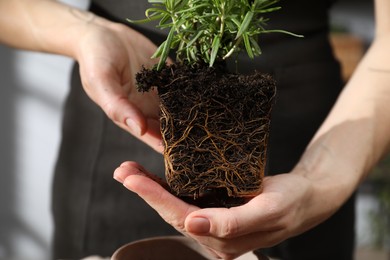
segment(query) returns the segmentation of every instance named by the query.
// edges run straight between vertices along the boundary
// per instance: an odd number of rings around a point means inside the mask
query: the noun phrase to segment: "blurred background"
[[[72,61],[68,58],[52,55],[19,51],[0,45],[0,159],[0,260],[22,259],[27,260],[42,260],[50,258],[51,237],[53,228],[50,210],[50,200],[52,173],[60,140],[60,128],[63,103],[68,91],[70,68]],[[389,157],[382,161],[368,180],[362,184],[358,192],[357,211],[358,218],[356,223],[357,237],[357,260],[373,259],[378,260],[390,260],[390,161]],[[336,53],[343,65],[343,75],[347,79],[373,38],[374,31],[373,8],[371,0],[339,0],[331,11],[332,25],[331,39],[336,48]],[[62,1],[82,8],[88,6],[88,0],[64,0]]]
[[[51,237],[53,228],[50,210],[50,200],[52,175],[60,140],[60,128],[63,103],[68,91],[70,70],[72,62],[69,58],[60,56],[14,50],[0,44],[0,260],[44,260],[50,258]],[[64,2],[85,9],[90,0],[61,0]]]

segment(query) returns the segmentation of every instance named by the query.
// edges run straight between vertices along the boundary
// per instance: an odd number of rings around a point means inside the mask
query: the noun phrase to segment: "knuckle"
[[[167,223],[174,227],[176,230],[182,233],[185,233],[185,227],[184,223],[183,223],[180,221],[170,219],[166,221],[168,222]]]
[[[175,216],[177,215],[170,213],[172,212],[167,212],[163,213],[160,213],[162,217],[167,223],[173,227],[178,231],[182,233],[186,233],[185,224],[181,217]],[[165,199],[163,198],[162,198],[163,200]]]
[[[117,122],[118,120],[115,109],[115,106],[111,103],[113,102],[107,102],[102,105],[102,108],[108,117],[112,120]]]

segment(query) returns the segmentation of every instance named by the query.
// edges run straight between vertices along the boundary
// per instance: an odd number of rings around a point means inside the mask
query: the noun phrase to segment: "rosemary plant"
[[[153,6],[145,11],[146,19],[136,21],[130,20],[130,22],[141,23],[159,20],[158,27],[169,30],[167,38],[159,47],[152,58],[161,58],[157,68],[160,69],[165,63],[171,49],[175,49],[177,61],[182,63],[193,64],[202,61],[211,66],[218,60],[226,59],[235,53],[245,49],[249,57],[252,58],[261,54],[261,49],[258,43],[258,36],[263,33],[279,32],[300,36],[283,30],[266,30],[264,27],[268,19],[263,17],[264,14],[281,9],[279,6],[273,6],[280,0],[148,0]]]

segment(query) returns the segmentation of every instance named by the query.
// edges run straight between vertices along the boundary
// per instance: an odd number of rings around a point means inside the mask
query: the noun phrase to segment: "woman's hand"
[[[150,178],[151,174],[138,164],[134,162],[125,162],[114,172],[114,178],[123,183],[125,187],[136,193],[161,215],[163,219],[185,235],[193,238],[210,251],[218,258],[233,259],[249,251],[260,248],[270,247],[290,237],[303,232],[322,221],[331,214],[325,213],[328,209],[315,204],[314,192],[312,183],[298,174],[284,174],[265,178],[264,191],[245,205],[229,208],[208,208],[202,209],[184,202],[171,194],[157,182]],[[324,211],[324,214],[319,214],[319,211]]]
[[[157,93],[154,91],[143,93],[138,92],[135,85],[135,74],[141,70],[142,66],[150,67],[157,61],[150,58],[156,49],[155,45],[142,35],[124,25],[113,23],[97,17],[88,24],[77,45],[76,58],[80,66],[80,73],[84,89],[92,100],[98,104],[104,111],[117,125],[133,134],[156,150],[161,152],[162,148],[161,143],[161,135],[159,129],[159,103]]]
[[[152,42],[142,35],[124,25],[117,24],[97,16],[92,13],[69,6],[58,1],[40,0],[24,0],[12,1],[0,0],[0,42],[16,48],[50,53],[68,56],[77,60],[80,66],[80,72],[83,86],[90,98],[102,108],[109,118],[122,128],[130,132],[158,151],[161,151],[158,115],[158,98],[155,92],[145,93],[140,93],[136,90],[134,76],[143,66],[149,67],[158,61],[150,58],[157,48]]]

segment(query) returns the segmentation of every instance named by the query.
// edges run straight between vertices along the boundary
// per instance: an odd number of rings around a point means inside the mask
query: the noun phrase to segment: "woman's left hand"
[[[128,189],[136,193],[158,212],[163,219],[183,234],[196,240],[218,258],[233,259],[249,251],[260,248],[270,247],[290,237],[299,234],[322,221],[327,214],[319,214],[322,208],[313,203],[313,186],[306,178],[296,174],[283,174],[272,177],[266,177],[264,181],[264,189],[262,193],[244,205],[230,208],[206,208],[202,209],[184,202],[170,193],[162,186],[140,165],[134,162],[125,162],[114,172],[114,178],[120,182]],[[320,218],[314,216],[321,216]]]

